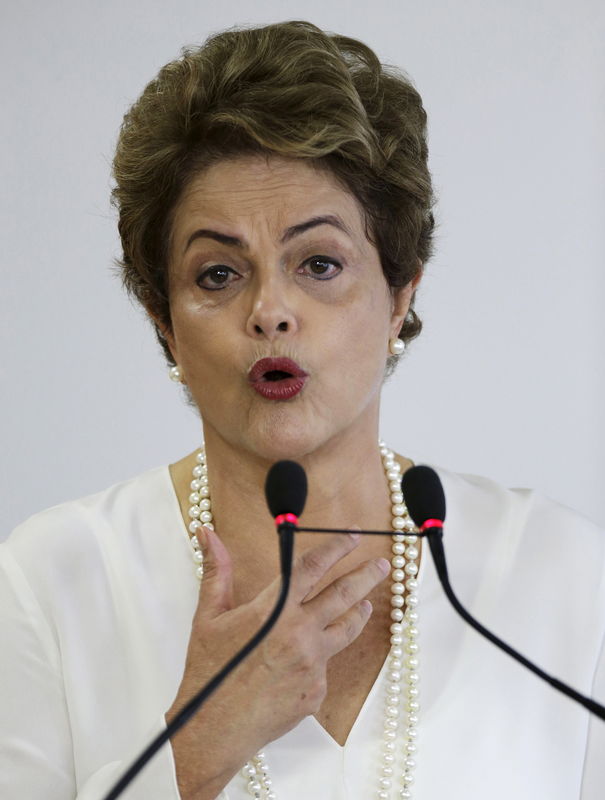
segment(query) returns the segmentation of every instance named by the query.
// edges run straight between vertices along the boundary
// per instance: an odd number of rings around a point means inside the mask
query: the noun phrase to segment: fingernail
[[[354,541],[358,541],[361,537],[361,533],[353,531],[349,533],[350,538]]]
[[[372,613],[373,609],[372,603],[369,600],[365,599],[360,603],[361,608],[368,614],[368,615]]]
[[[385,576],[389,573],[391,566],[388,560],[384,558],[380,558],[375,561],[380,570]]]

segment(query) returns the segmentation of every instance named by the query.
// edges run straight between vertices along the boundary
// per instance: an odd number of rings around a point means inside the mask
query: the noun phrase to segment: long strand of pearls
[[[386,680],[384,729],[381,753],[381,771],[376,800],[390,800],[394,787],[393,777],[397,766],[401,765],[401,780],[397,797],[401,800],[412,798],[413,773],[415,764],[419,703],[418,676],[417,579],[419,554],[414,525],[407,512],[401,491],[401,471],[392,451],[383,442],[379,442],[380,453],[391,495],[393,539],[392,547],[390,648]],[[204,447],[197,453],[189,499],[189,530],[197,578],[201,581],[203,577],[203,554],[196,534],[203,525],[214,529]],[[241,769],[248,792],[255,800],[276,800],[277,796],[273,789],[265,754],[260,752]],[[398,737],[403,743],[403,752],[397,753]]]

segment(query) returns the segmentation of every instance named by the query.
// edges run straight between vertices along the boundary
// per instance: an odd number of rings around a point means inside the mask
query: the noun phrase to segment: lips
[[[249,372],[248,379],[253,389],[266,399],[279,400],[287,400],[298,394],[305,384],[308,374],[295,362],[288,358],[263,358],[256,362]]]

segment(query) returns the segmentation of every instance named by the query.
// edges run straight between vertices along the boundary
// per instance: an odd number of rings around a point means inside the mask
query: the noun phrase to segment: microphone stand
[[[103,800],[116,800],[157,751],[182,727],[194,716],[201,706],[235,668],[257,647],[275,625],[282,611],[288,596],[291,578],[295,525],[289,522],[283,522],[278,529],[282,580],[277,601],[269,617],[258,631],[212,679],[194,695],[160,734],[153,740],[104,797]]]
[[[605,721],[605,707],[594,700],[578,692],[561,681],[545,672],[478,622],[462,605],[456,596],[450,583],[443,543],[443,529],[439,527],[428,527],[423,530],[428,541],[431,553],[441,585],[451,604],[460,616],[479,633],[514,659],[562,693],[579,703],[592,713],[601,719]]]

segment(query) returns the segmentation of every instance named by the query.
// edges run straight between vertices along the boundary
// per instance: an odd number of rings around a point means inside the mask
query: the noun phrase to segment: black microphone
[[[282,585],[288,590],[291,572],[294,543],[294,533],[298,525],[298,519],[305,505],[308,489],[306,473],[301,465],[294,461],[282,460],[274,464],[270,469],[267,475],[265,485],[265,495],[267,504],[277,526],[280,545],[280,558],[282,578]]]
[[[483,626],[464,608],[456,596],[450,584],[443,542],[443,527],[446,507],[444,490],[438,475],[434,470],[427,466],[416,466],[405,472],[402,478],[402,490],[409,513],[419,530],[426,535],[439,579],[446,595],[459,615],[478,632],[554,688],[577,702],[601,719],[605,720],[605,707],[591,698],[581,694],[558,679],[549,675]]]
[[[307,479],[303,468],[294,461],[281,461],[272,466],[267,476],[265,487],[265,495],[270,509],[278,525],[278,532],[280,539],[280,549],[282,580],[278,599],[268,619],[258,631],[222,669],[184,706],[167,726],[148,746],[126,771],[102,800],[116,800],[161,747],[166,742],[195,715],[201,706],[226,678],[260,643],[268,634],[281,614],[287,598],[291,575],[294,533],[298,516],[302,513],[307,495]]]
[[[283,460],[273,464],[267,475],[265,483],[265,496],[268,507],[276,523],[279,538],[283,601],[280,606],[281,594],[276,607],[280,613],[288,593],[291,575],[294,544],[294,534],[298,524],[298,518],[302,512],[306,501],[308,487],[306,474],[302,466],[295,461]]]

